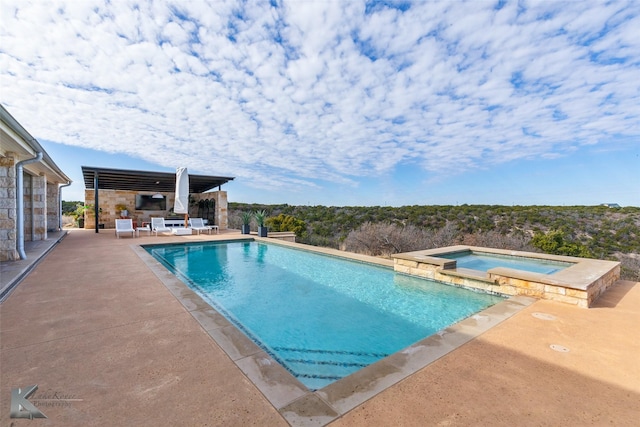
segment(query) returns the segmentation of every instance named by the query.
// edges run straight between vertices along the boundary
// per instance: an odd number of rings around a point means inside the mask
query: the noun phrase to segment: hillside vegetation
[[[610,208],[603,206],[503,206],[491,205],[372,207],[341,207],[274,205],[229,203],[229,224],[231,228],[240,228],[242,212],[252,212],[265,209],[268,215],[267,224],[272,231],[295,231],[298,242],[379,256],[388,256],[394,253],[460,244],[550,253],[622,261],[624,279],[640,281],[640,207]]]

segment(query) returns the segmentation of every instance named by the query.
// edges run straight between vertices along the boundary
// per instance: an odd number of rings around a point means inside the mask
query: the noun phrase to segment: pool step
[[[273,349],[285,363],[287,367],[296,377],[310,379],[315,379],[319,389],[323,386],[346,376],[389,355],[385,353],[374,353],[359,351],[343,351],[316,349],[310,349],[283,347],[277,347]]]

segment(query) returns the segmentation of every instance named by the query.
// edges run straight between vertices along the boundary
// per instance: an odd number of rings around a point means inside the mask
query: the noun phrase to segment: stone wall
[[[608,273],[601,277],[595,282],[593,284],[589,294],[588,306],[591,306],[592,303],[597,300],[599,296],[600,296],[620,279],[621,271],[621,264],[619,263],[615,268],[611,269]]]
[[[57,183],[52,183],[46,182],[46,232],[52,232],[58,230],[60,227],[60,221],[59,212],[61,208],[59,201],[59,187]]]
[[[143,222],[150,222],[150,217],[161,217],[168,218],[174,205],[175,199],[175,193],[163,193],[166,200],[166,210],[135,210],[135,197],[139,194],[147,194],[138,191],[118,190],[99,190],[99,205],[101,212],[99,216],[100,223],[104,224],[104,228],[115,228],[115,219],[121,218],[120,211],[116,209],[116,205],[123,204],[127,207],[128,213],[128,217],[133,219],[135,224],[141,226]],[[216,210],[216,215],[215,222],[219,229],[223,230],[228,228],[228,207],[227,194],[224,190],[214,192],[190,194],[190,206],[189,211],[191,217],[197,217],[197,206],[192,204],[202,200],[215,200]],[[95,229],[95,214],[92,210],[85,212],[85,229]],[[85,206],[94,205],[94,190],[90,189],[85,190]]]
[[[220,230],[224,230],[228,229],[228,208],[227,191],[214,191],[214,192],[191,194],[191,198],[195,204],[201,200],[215,200],[216,212],[215,225],[218,225]],[[195,217],[198,215],[197,210],[197,206],[190,206],[190,216]]]
[[[105,224],[104,228],[115,228],[115,219],[121,218],[121,212],[115,208],[118,204],[126,205],[128,212],[128,217],[133,219],[136,224],[140,226],[143,221],[149,221],[150,216],[165,216],[168,211],[135,211],[135,196],[142,193],[137,191],[117,190],[99,190],[98,194],[99,198],[98,204],[100,209],[99,218],[100,223]],[[90,229],[95,228],[95,214],[93,210],[87,210],[85,213],[85,228]],[[94,190],[85,190],[85,206],[94,206]],[[169,200],[167,200],[167,207],[169,207]]]
[[[16,189],[15,166],[15,158],[8,152],[6,157],[0,156],[0,261],[10,261],[18,259],[18,254],[16,248]]]
[[[49,228],[58,226],[58,211],[57,197],[57,185],[48,183],[45,176],[31,175],[23,170],[23,187],[22,198],[24,205],[24,241],[47,240]],[[5,157],[0,157],[0,261],[10,261],[19,259],[19,255],[16,249],[17,245],[17,207],[16,196],[17,192],[16,171],[15,165],[18,161],[12,153],[6,153]]]

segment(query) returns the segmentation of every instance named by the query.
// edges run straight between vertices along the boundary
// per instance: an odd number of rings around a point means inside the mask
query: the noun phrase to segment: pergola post
[[[98,194],[99,182],[98,173],[96,170],[94,173],[94,204],[95,226],[95,233],[99,233],[99,198]]]

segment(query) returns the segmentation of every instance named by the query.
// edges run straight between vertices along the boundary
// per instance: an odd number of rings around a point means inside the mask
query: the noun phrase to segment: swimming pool
[[[537,273],[548,274],[552,274],[562,270],[572,265],[572,263],[530,258],[518,256],[511,256],[470,251],[464,251],[464,252],[436,255],[435,256],[452,260],[456,260],[456,266],[485,272],[492,268],[501,267],[505,267]]]
[[[202,243],[150,246],[144,248],[274,358],[307,387],[313,390],[321,388],[441,330],[448,326],[504,299],[497,296],[479,293],[397,274],[390,269],[259,242],[243,242]]]

